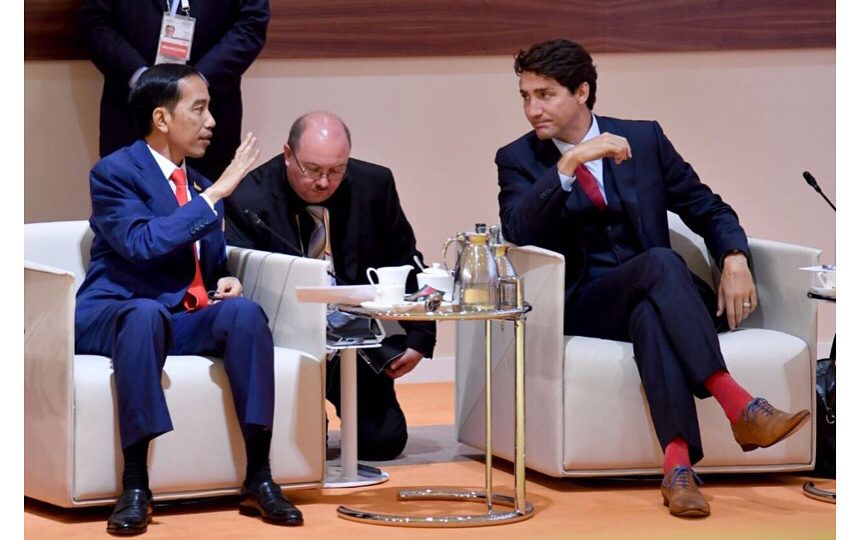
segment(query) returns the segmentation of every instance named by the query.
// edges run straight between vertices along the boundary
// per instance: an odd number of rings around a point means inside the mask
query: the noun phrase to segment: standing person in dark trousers
[[[206,81],[211,98],[210,111],[216,122],[210,146],[203,158],[190,159],[190,163],[208,179],[218,178],[230,162],[241,138],[242,112],[241,77],[263,48],[270,14],[268,0],[83,0],[79,15],[79,25],[83,41],[94,63],[105,77],[100,110],[99,156],[104,157],[118,149],[132,144],[137,139],[128,103],[130,89],[143,71],[157,62],[165,14],[176,16],[183,23],[186,12],[194,21],[188,64],[194,67]],[[166,33],[172,33],[176,25],[168,23],[164,26]],[[188,3],[188,12],[182,8]]]
[[[227,236],[229,244],[269,251],[297,254],[329,260],[339,284],[365,284],[367,267],[413,265],[414,256],[420,257],[413,231],[400,205],[392,172],[387,168],[350,157],[351,142],[349,130],[339,118],[326,112],[313,112],[300,117],[291,128],[283,152],[254,170],[227,201]],[[407,439],[406,420],[395,395],[394,380],[413,370],[423,358],[432,356],[436,338],[434,322],[402,322],[405,334],[388,337],[384,343],[400,354],[382,373],[376,373],[364,362],[358,362],[358,457],[365,460],[386,460],[396,458],[405,447]],[[340,416],[340,381],[337,361],[328,361],[326,398],[333,403]],[[408,279],[407,291],[416,290],[415,269]],[[256,213],[263,225],[256,223],[246,210]]]
[[[773,445],[795,432],[811,416],[807,410],[790,415],[771,406],[764,398],[754,398],[729,375],[719,348],[716,325],[735,329],[757,306],[756,290],[749,267],[751,256],[744,232],[734,211],[706,186],[672,146],[657,122],[624,120],[594,115],[597,73],[589,53],[576,43],[560,38],[537,44],[516,56],[515,67],[525,116],[534,129],[497,152],[500,215],[505,238],[519,245],[533,244],[562,253],[566,260],[566,289],[564,327],[566,334],[631,341],[657,437],[665,453],[662,496],[672,515],[707,516],[710,511],[691,466],[704,456],[693,397],[715,396],[730,422],[735,439],[745,451]],[[703,237],[709,250],[722,269],[718,292],[691,274],[682,258],[670,249],[667,210],[677,213],[690,228]]]
[[[77,294],[75,318],[75,351],[79,354],[98,354],[111,357],[115,380],[120,437],[123,454],[123,490],[107,523],[108,533],[135,534],[146,532],[153,508],[146,463],[150,440],[173,429],[162,385],[162,370],[168,354],[204,354],[222,356],[245,445],[247,464],[240,508],[244,513],[260,514],[266,521],[284,525],[302,524],[302,515],[285,497],[271,476],[269,459],[274,409],[274,347],[266,316],[258,304],[243,297],[241,282],[226,273],[226,245],[222,231],[224,198],[230,195],[259,156],[255,139],[249,132],[222,176],[212,184],[186,163],[186,158],[203,156],[209,144],[214,121],[207,108],[209,97],[205,82],[193,68],[177,64],[161,64],[143,73],[132,90],[130,104],[142,139],[105,157],[94,166],[90,175],[93,239],[86,276]]]

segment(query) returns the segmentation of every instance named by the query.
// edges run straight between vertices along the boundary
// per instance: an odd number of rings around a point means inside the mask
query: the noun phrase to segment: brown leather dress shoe
[[[810,412],[806,409],[792,415],[775,408],[768,403],[764,398],[756,398],[748,404],[742,416],[736,421],[731,423],[732,431],[735,439],[740,445],[744,452],[771,446],[790,436],[803,426],[810,416]]]
[[[710,506],[696,485],[702,483],[690,467],[676,467],[666,473],[661,485],[661,490],[665,506],[669,506],[670,515],[685,517],[705,517],[710,515]]]

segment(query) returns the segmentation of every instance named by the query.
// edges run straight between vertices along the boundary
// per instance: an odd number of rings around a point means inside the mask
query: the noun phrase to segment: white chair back
[[[90,248],[94,235],[87,220],[67,221],[32,223],[24,224],[24,260],[54,267],[71,272],[75,275],[75,292],[81,284],[85,276],[90,254]]]

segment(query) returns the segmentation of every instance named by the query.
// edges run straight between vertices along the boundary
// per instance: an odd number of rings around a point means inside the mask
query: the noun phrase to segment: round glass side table
[[[485,489],[435,489],[419,487],[401,490],[397,499],[402,501],[431,500],[485,503],[485,512],[476,514],[432,516],[428,515],[385,514],[352,509],[341,505],[337,510],[340,517],[356,521],[384,525],[414,527],[460,527],[494,525],[519,521],[532,517],[534,508],[526,499],[525,479],[524,380],[524,345],[525,315],[531,308],[520,301],[521,306],[484,311],[454,311],[452,305],[445,305],[436,311],[427,312],[419,308],[415,311],[378,310],[348,305],[338,305],[337,309],[352,315],[377,319],[404,321],[434,321],[485,320],[485,368],[486,390],[485,416],[486,422]],[[513,321],[516,339],[515,386],[514,390],[516,410],[515,421],[514,497],[493,493],[491,439],[492,398],[491,377],[491,334],[490,329],[492,321]],[[502,510],[495,509],[495,504],[506,508]]]

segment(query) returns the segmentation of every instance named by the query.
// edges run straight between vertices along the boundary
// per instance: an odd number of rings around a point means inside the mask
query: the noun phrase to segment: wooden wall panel
[[[531,43],[553,37],[566,37],[580,42],[591,52],[626,52],[835,47],[835,1],[819,0],[473,0],[270,0],[272,15],[268,31],[268,39],[262,58],[313,58],[511,54]],[[87,58],[77,39],[76,15],[80,0],[25,0],[25,59]]]

